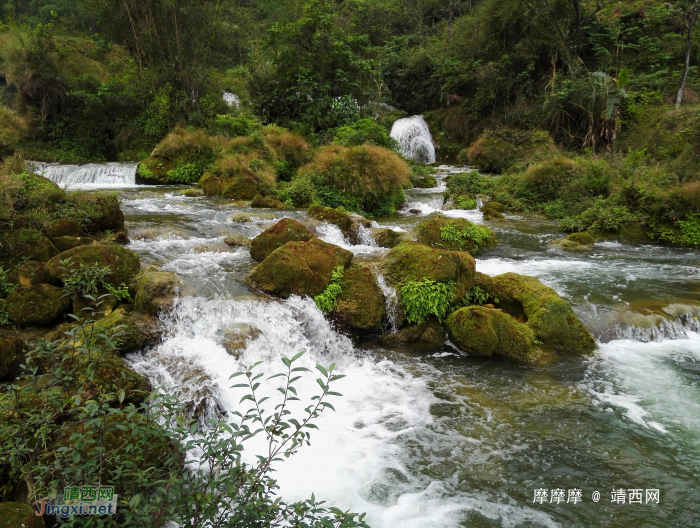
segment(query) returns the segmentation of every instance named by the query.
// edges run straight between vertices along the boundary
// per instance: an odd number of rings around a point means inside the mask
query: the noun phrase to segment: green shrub
[[[131,297],[129,293],[127,285],[123,283],[119,286],[115,286],[110,283],[108,279],[112,275],[112,271],[109,266],[100,266],[98,263],[86,265],[81,263],[79,267],[70,267],[70,258],[60,261],[61,268],[65,273],[63,278],[64,288],[65,292],[75,299],[81,299],[86,296],[96,296],[100,293],[100,289],[105,290],[119,301],[124,301],[131,302]]]
[[[10,272],[9,270],[4,270],[4,268],[0,266],[0,298],[4,299],[19,286],[8,281],[7,279]]]
[[[373,120],[374,119],[362,119],[350,125],[339,128],[332,142],[348,147],[366,144],[370,144],[397,151],[399,147],[398,142],[392,138],[384,127]]]
[[[507,127],[486,130],[483,135],[476,140],[469,149],[467,155],[470,162],[483,172],[502,173],[518,162],[526,160],[553,149],[554,145],[552,139],[546,131],[540,130],[525,131]]]
[[[408,160],[411,171],[409,178],[413,187],[418,188],[433,188],[437,186],[437,180],[431,175],[435,172],[434,168],[420,164],[412,160]]]
[[[331,312],[337,304],[337,298],[342,293],[344,269],[344,266],[337,266],[333,272],[331,282],[322,293],[314,297],[314,301],[320,310],[325,313]]]
[[[167,172],[168,180],[169,182],[178,183],[195,183],[200,179],[205,170],[204,163],[188,163],[186,164],[178,165],[177,167]],[[140,174],[144,177],[149,177],[145,174]]]
[[[472,198],[467,195],[459,195],[454,200],[454,207],[458,209],[467,210],[471,210],[476,209],[477,204],[476,200]]]
[[[490,191],[492,184],[492,179],[482,175],[475,171],[454,174],[447,179],[447,187],[451,195],[468,195],[485,194]]]
[[[456,246],[462,250],[466,250],[466,241],[473,241],[477,248],[484,242],[491,239],[492,235],[492,231],[488,227],[472,224],[470,224],[465,227],[459,228],[453,223],[446,223],[440,230],[440,235],[443,240]],[[473,245],[469,244],[470,248]]]
[[[238,116],[224,115],[217,115],[211,128],[214,133],[224,135],[229,137],[246,136],[261,128],[260,124],[255,119],[242,115]]]
[[[425,278],[423,281],[410,281],[404,284],[401,288],[402,302],[406,312],[407,320],[412,323],[422,324],[431,316],[436,316],[438,320],[443,321],[448,313],[448,311],[455,298],[455,292],[456,288],[454,282],[442,283]]]

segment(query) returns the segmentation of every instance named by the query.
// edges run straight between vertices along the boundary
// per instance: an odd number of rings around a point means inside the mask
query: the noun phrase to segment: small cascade
[[[390,134],[392,138],[399,142],[401,153],[407,158],[426,163],[434,163],[436,159],[433,139],[430,133],[429,127],[422,115],[417,115],[406,118],[399,119],[394,122]]]
[[[382,273],[377,273],[376,278],[378,284],[385,298],[386,309],[389,326],[389,331],[393,333],[397,331],[397,317],[399,308],[397,294],[396,290],[387,284]]]
[[[645,343],[654,342],[660,342],[666,340],[689,340],[688,332],[700,333],[700,320],[698,316],[699,310],[695,307],[679,305],[671,305],[664,310],[665,314],[644,315],[631,313],[623,315],[620,322],[612,325],[600,332],[599,339],[605,343],[617,340],[631,340]]]
[[[238,108],[240,107],[240,98],[235,94],[231,92],[224,91],[222,97],[224,101],[229,107],[233,107]]]
[[[377,243],[373,237],[370,229],[360,224],[358,226],[358,238],[361,244],[365,246],[374,247],[378,247]]]
[[[32,171],[43,176],[65,188],[88,186],[135,186],[138,163],[92,163],[81,165],[35,162],[29,161],[28,166]]]

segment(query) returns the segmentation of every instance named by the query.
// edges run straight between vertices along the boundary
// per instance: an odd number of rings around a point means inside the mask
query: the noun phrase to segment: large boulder
[[[465,293],[472,289],[475,279],[475,260],[469,253],[436,249],[420,243],[408,241],[400,244],[390,251],[384,263],[385,275],[388,283],[399,292],[402,285],[410,281],[420,282],[427,278],[436,282],[444,283],[455,282],[455,299],[459,301],[464,297]]]
[[[9,317],[14,323],[21,327],[36,326],[41,326],[49,323],[66,312],[71,302],[62,289],[48,284],[38,284],[27,287],[18,288],[9,295],[6,300]]]
[[[61,218],[48,223],[44,228],[44,234],[48,237],[81,236],[83,233],[82,227],[78,221],[70,218]]]
[[[377,332],[381,330],[383,321],[386,311],[384,297],[371,271],[365,267],[353,265],[345,269],[342,281],[342,292],[337,298],[337,303],[330,316],[341,326],[353,331],[363,333]]]
[[[563,299],[552,289],[542,284],[538,279],[513,273],[507,273],[492,278],[483,275],[479,276],[479,285],[494,298],[498,299],[498,307],[532,329],[538,340],[543,343],[543,348],[561,352],[588,353],[596,348],[596,343],[590,333],[573,312],[568,302]]]
[[[281,201],[276,197],[272,196],[263,197],[262,195],[258,194],[252,199],[250,206],[253,208],[266,208],[286,210],[289,209],[293,209],[293,208]]]
[[[120,307],[114,310],[110,314],[96,322],[94,328],[94,334],[101,334],[108,335],[112,333],[117,349],[123,353],[154,345],[160,341],[161,331],[161,325],[158,319],[150,315],[136,312],[127,313],[125,309]]]
[[[284,218],[263,232],[252,240],[250,250],[251,257],[255,260],[260,261],[264,260],[268,255],[278,248],[291,241],[308,241],[313,239],[314,235],[302,223],[290,218]]]
[[[434,317],[429,317],[423,324],[410,324],[395,332],[385,334],[379,339],[381,345],[390,347],[408,343],[422,343],[428,345],[443,345],[445,340],[445,327]]]
[[[314,239],[306,242],[289,242],[274,251],[263,260],[246,279],[247,283],[253,287],[268,293],[285,298],[293,294],[312,297],[321,294],[331,281],[333,270],[338,266],[348,267],[354,256],[351,252],[339,247],[319,240]]]
[[[347,213],[343,210],[315,205],[308,208],[308,214],[313,218],[333,224],[340,228],[343,234],[352,245],[362,244],[362,238],[360,232],[361,228],[369,229],[371,226],[371,221],[361,216]]]
[[[452,313],[447,320],[447,329],[451,341],[461,349],[474,356],[483,356],[500,355],[522,360],[535,360],[542,354],[536,343],[536,336],[532,329],[499,309],[480,306],[468,306],[460,309]]]
[[[474,224],[463,218],[448,219],[442,215],[435,215],[418,224],[415,230],[419,241],[431,247],[453,251],[466,251],[472,254],[477,254],[485,250],[493,248],[497,245],[497,239],[493,231],[486,226]]]
[[[38,284],[48,284],[57,285],[61,282],[51,275],[48,271],[44,262],[34,261],[29,261],[11,271],[8,276],[8,282],[15,284],[22,287],[29,287]]]
[[[10,372],[10,367],[16,356],[16,348],[14,344],[11,340],[1,337],[0,338],[0,380]]]
[[[388,228],[376,228],[371,228],[371,234],[376,243],[379,247],[392,248],[404,241],[411,240],[407,233],[398,232]]]
[[[124,216],[121,210],[116,192],[98,192],[76,191],[68,194],[63,209],[74,217],[80,219],[80,223],[84,230],[90,233],[109,231],[124,231]]]
[[[128,285],[132,278],[137,275],[140,269],[139,256],[132,251],[118,245],[108,245],[96,244],[92,245],[79,246],[59,254],[48,261],[47,268],[52,276],[61,280],[67,275],[69,270],[78,269],[82,265],[98,264],[102,266],[109,266],[112,272],[108,279],[110,284],[117,286],[124,284]],[[60,262],[71,259],[65,266]]]
[[[89,237],[59,236],[61,237],[53,237],[51,240],[52,242],[59,252],[64,252],[79,246],[86,245],[90,245],[94,243],[93,239]]]
[[[139,273],[133,280],[130,286],[130,290],[135,292],[134,299],[134,311],[156,316],[162,311],[170,310],[175,299],[179,296],[182,285],[181,279],[173,272],[160,271],[154,267],[149,267]]]
[[[34,509],[29,504],[10,502],[0,502],[0,527],[5,528],[45,528],[45,524],[42,516],[37,516]]]
[[[25,260],[33,260],[43,262],[47,261],[59,252],[57,250],[50,240],[38,231],[31,229],[19,229],[14,231],[0,235],[0,265],[6,269],[11,268],[19,264]]]

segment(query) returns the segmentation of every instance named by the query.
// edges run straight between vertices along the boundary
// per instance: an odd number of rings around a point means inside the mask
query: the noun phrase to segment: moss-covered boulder
[[[371,234],[377,245],[386,248],[392,248],[402,242],[410,239],[407,233],[398,232],[388,228],[371,228]]]
[[[47,269],[45,263],[37,261],[29,261],[11,271],[8,276],[8,282],[23,287],[29,287],[38,284],[46,284],[59,285],[60,281],[51,275]]]
[[[265,221],[274,220],[275,218],[274,214],[270,213],[260,212],[239,212],[232,215],[231,220],[232,222],[241,223],[249,223],[259,221]]]
[[[20,174],[16,174],[12,177],[21,186],[21,190],[17,197],[15,207],[21,209],[30,209],[42,206],[46,207],[50,207],[63,201],[66,194],[56,183],[42,176],[25,171]]]
[[[94,378],[90,384],[96,387],[103,387],[103,391],[112,391],[116,393],[122,389],[125,393],[125,403],[131,403],[138,404],[144,401],[150,392],[151,388],[149,381],[144,377],[134,371],[118,353],[110,351],[104,351],[103,359],[95,369]]]
[[[142,161],[139,165],[136,174],[136,182],[139,184],[166,184],[169,180],[168,173],[175,168],[175,163],[164,157],[153,155]]]
[[[113,335],[114,341],[119,351],[123,353],[157,344],[160,339],[160,322],[153,316],[146,314],[134,312],[128,313],[125,308],[117,308],[108,315],[95,323],[94,330],[95,334]]]
[[[169,311],[172,307],[174,300],[179,296],[182,286],[182,281],[174,272],[161,271],[154,267],[149,267],[139,273],[133,280],[130,286],[130,290],[135,292],[134,299],[134,311],[155,316],[162,311]]]
[[[238,359],[249,343],[259,337],[262,333],[259,329],[248,324],[244,323],[238,323],[229,327],[224,331],[222,345],[228,353]]]
[[[484,220],[501,220],[505,218],[503,214],[502,214],[505,210],[505,206],[499,202],[489,201],[480,208],[480,210],[483,214]]]
[[[293,294],[313,297],[323,292],[330,282],[333,270],[338,266],[348,267],[353,257],[351,252],[337,246],[314,239],[307,242],[290,242],[275,250],[256,267],[246,280],[249,285],[265,292],[285,298]]]
[[[224,238],[224,242],[227,246],[232,247],[246,247],[251,245],[252,241],[249,239],[239,234],[235,233],[228,235]]]
[[[192,188],[191,189],[187,189],[178,193],[179,196],[190,197],[201,197],[205,195],[204,191],[202,189]]]
[[[51,240],[52,242],[59,252],[64,252],[79,246],[85,245],[89,245],[94,243],[94,239],[87,237],[62,236],[60,237],[53,237]]]
[[[204,173],[197,185],[203,189],[207,196],[216,196],[247,200],[251,200],[257,195],[265,195],[273,188],[275,180],[275,171],[268,163],[260,159],[253,153],[240,153],[235,155],[227,156],[218,159],[208,172]]]
[[[78,269],[82,265],[98,264],[102,266],[109,266],[112,273],[108,279],[109,283],[115,286],[128,285],[132,278],[136,276],[140,269],[139,256],[132,251],[118,245],[95,244],[87,246],[79,246],[58,255],[47,262],[47,268],[52,276],[62,280],[69,270]],[[69,263],[64,267],[60,262],[70,258]]]
[[[543,348],[560,352],[575,353],[588,353],[596,348],[596,343],[590,333],[573,312],[569,304],[552,289],[542,284],[538,279],[513,273],[508,273],[491,278],[480,277],[481,287],[498,300],[498,308],[525,323],[532,329]]]
[[[12,268],[19,264],[25,260],[34,260],[42,262],[46,262],[58,253],[57,250],[50,240],[38,231],[31,229],[19,229],[14,231],[0,235],[0,265],[7,269]]]
[[[487,130],[472,144],[467,153],[468,161],[482,172],[493,173],[500,173],[517,163],[554,149],[554,143],[551,137],[545,130],[521,130],[508,127],[501,127]]]
[[[447,329],[451,341],[462,350],[476,356],[483,356],[500,355],[528,361],[534,360],[541,356],[541,351],[536,344],[536,335],[528,325],[519,322],[513,317],[499,309],[480,306],[471,306],[462,308],[452,313],[447,320]]]
[[[446,331],[443,325],[434,317],[430,317],[423,324],[410,324],[396,332],[384,334],[379,340],[381,345],[391,347],[409,343],[420,343],[428,345],[440,346],[444,344],[446,336]]]
[[[49,323],[66,312],[70,305],[69,299],[62,289],[48,284],[39,284],[20,288],[12,292],[6,299],[9,318],[20,327],[37,326],[42,326]]]
[[[82,235],[83,233],[82,227],[79,222],[71,218],[61,218],[48,223],[44,228],[44,234],[49,238],[57,237],[72,236],[77,237]]]
[[[343,234],[351,244],[355,245],[363,243],[362,237],[360,232],[361,228],[369,229],[371,226],[371,221],[358,215],[350,214],[343,210],[320,206],[311,206],[307,212],[313,218],[333,224],[340,228]]]
[[[381,330],[383,321],[386,311],[384,297],[371,271],[365,267],[353,265],[345,269],[342,281],[342,292],[337,298],[337,303],[330,315],[339,325],[354,332],[365,333],[377,332]]]
[[[292,208],[277,198],[273,196],[264,197],[258,193],[252,200],[250,206],[254,208],[266,208],[287,210]]]
[[[573,233],[565,238],[551,241],[550,245],[563,249],[572,251],[583,250],[588,250],[593,248],[595,240],[592,235],[586,232],[582,232],[580,233]]]
[[[250,246],[250,250],[251,258],[258,261],[262,261],[271,253],[278,248],[291,241],[308,241],[315,238],[312,232],[307,229],[302,223],[290,218],[284,218],[253,239]]]
[[[418,241],[431,247],[453,251],[466,251],[472,254],[476,254],[494,247],[498,244],[495,234],[488,226],[476,225],[463,218],[450,219],[440,215],[434,215],[420,223],[415,229]]]
[[[0,502],[0,528],[45,528],[45,524],[41,516],[37,516],[34,509],[29,504],[10,502]]]
[[[11,340],[1,337],[0,338],[0,380],[7,376],[10,370],[10,367],[16,356],[16,348],[14,344]]]
[[[456,287],[455,292],[455,297],[458,301],[463,298],[465,293],[473,288],[475,277],[475,260],[469,253],[436,249],[421,243],[408,241],[400,244],[390,251],[384,263],[385,275],[388,283],[398,291],[404,283],[411,281],[420,282],[427,278],[436,282],[445,283],[454,282]]]
[[[85,231],[92,234],[107,231],[125,231],[124,216],[120,207],[117,194],[113,192],[96,192],[79,191],[68,193],[65,204],[61,204],[61,212],[78,221]]]

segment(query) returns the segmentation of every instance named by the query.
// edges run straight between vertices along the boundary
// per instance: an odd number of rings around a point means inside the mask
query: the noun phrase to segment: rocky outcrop
[[[18,288],[9,295],[6,300],[9,317],[14,323],[21,327],[36,326],[42,326],[49,323],[65,313],[70,305],[70,301],[62,289],[48,284],[38,284],[27,287]]]
[[[373,333],[381,330],[383,320],[386,314],[384,297],[371,271],[365,267],[353,265],[345,269],[342,280],[342,291],[337,298],[337,304],[330,314],[331,318],[344,328],[357,333]]]
[[[130,285],[130,291],[134,291],[134,311],[154,316],[156,316],[162,311],[169,311],[172,307],[174,300],[180,295],[182,284],[181,278],[173,272],[161,271],[155,267],[151,266],[140,272],[132,281]]]
[[[399,232],[386,228],[371,228],[371,232],[372,236],[379,247],[392,248],[404,241],[410,240],[408,233]]]
[[[449,219],[441,215],[435,215],[418,224],[415,230],[419,241],[431,247],[453,251],[466,251],[472,254],[476,254],[496,246],[498,242],[496,237],[492,230],[486,226],[474,224],[463,218]]]
[[[33,260],[42,262],[46,262],[58,253],[57,249],[49,239],[38,231],[31,229],[20,229],[0,235],[0,265],[7,269],[13,268],[25,260]]]
[[[351,244],[357,245],[362,243],[360,232],[361,227],[367,228],[371,228],[371,221],[363,217],[347,213],[343,210],[320,206],[312,206],[307,211],[310,217],[333,224],[340,228],[343,234]]]
[[[252,240],[250,250],[251,258],[258,261],[262,261],[276,249],[291,241],[309,241],[315,238],[312,232],[307,229],[302,223],[290,218],[284,218],[277,223],[266,230]]]
[[[87,246],[80,246],[64,252],[50,259],[47,263],[47,269],[52,276],[61,280],[68,274],[70,270],[79,269],[80,265],[87,265],[98,264],[102,266],[109,266],[111,273],[109,280],[110,284],[117,286],[124,284],[128,285],[132,278],[137,275],[140,269],[139,256],[132,251],[118,245],[110,245],[96,244]],[[69,263],[65,265],[60,262],[70,258]]]
[[[293,294],[313,297],[323,292],[330,282],[333,270],[338,266],[348,267],[353,257],[351,252],[339,247],[319,240],[314,239],[306,242],[289,242],[269,254],[253,271],[246,279],[247,283],[253,287],[268,293],[285,298]]]

